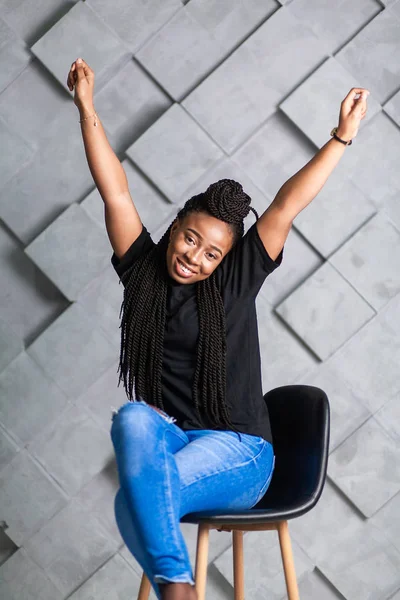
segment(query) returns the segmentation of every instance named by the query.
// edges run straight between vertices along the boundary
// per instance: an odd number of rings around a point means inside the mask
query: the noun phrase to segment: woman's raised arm
[[[347,143],[357,135],[361,120],[365,117],[367,110],[367,98],[370,92],[364,88],[352,88],[341,104],[339,118],[339,124],[336,134],[344,143],[342,143],[333,137],[325,144],[307,164],[283,184],[270,206],[266,209],[257,222],[258,233],[267,251],[274,261],[277,257],[286,240],[294,219],[317,195],[338,163],[343,154]]]
[[[140,234],[142,227],[140,217],[132,200],[128,187],[128,182],[122,165],[109,143],[100,119],[95,111],[93,99],[94,81],[94,72],[83,59],[78,59],[71,66],[67,80],[68,87],[71,91],[75,88],[74,102],[80,113],[81,128],[86,155],[90,171],[105,205],[105,219],[108,235],[115,254],[120,258]]]

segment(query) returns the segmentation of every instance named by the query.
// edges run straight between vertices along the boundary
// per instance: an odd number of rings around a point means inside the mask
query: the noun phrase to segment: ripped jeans
[[[176,419],[164,412],[160,413],[142,400],[127,402],[112,413],[111,438],[114,446],[118,470],[120,487],[116,495],[114,506],[117,525],[123,540],[146,574],[159,600],[162,596],[158,583],[185,582],[195,585],[187,547],[180,526],[180,517],[191,512],[240,510],[252,508],[262,497],[270,484],[275,464],[275,458],[272,445],[261,437],[225,430],[183,430],[175,424]]]

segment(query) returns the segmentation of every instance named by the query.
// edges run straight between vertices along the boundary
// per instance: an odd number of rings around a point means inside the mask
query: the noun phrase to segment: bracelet
[[[337,136],[337,133],[338,127],[334,127],[331,132],[330,135],[335,139],[343,144],[347,146],[352,144],[352,140],[348,141],[343,140]]]
[[[94,117],[94,126],[97,126],[98,122],[97,124],[97,116],[96,111],[93,115],[89,115],[89,116],[80,120],[79,119],[79,123],[81,123],[86,120],[92,117]]]

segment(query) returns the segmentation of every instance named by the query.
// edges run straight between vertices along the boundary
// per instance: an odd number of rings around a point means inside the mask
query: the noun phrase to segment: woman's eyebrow
[[[189,229],[187,230],[193,232],[202,242],[203,238],[202,237],[198,232],[191,228],[187,228]],[[210,245],[210,247],[214,249],[220,253],[221,255],[223,254],[221,250],[217,247],[213,245]]]

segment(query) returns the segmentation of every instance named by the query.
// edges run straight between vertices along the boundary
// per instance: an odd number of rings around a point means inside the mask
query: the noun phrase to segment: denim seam
[[[181,575],[176,578],[169,578],[159,574],[155,574],[153,577],[155,582],[158,584],[162,584],[166,582],[177,583],[190,583],[191,585],[195,585],[195,583],[191,575],[189,574]],[[157,581],[157,579],[162,579],[165,581]]]
[[[168,481],[166,488],[166,494],[170,494],[171,486],[171,482],[170,471],[166,454],[166,445],[165,434],[167,430],[164,430],[162,440],[163,438],[163,448],[164,462],[166,466],[167,475]],[[171,516],[169,512],[168,513],[168,519],[170,522],[170,527],[174,533],[174,539],[175,545],[178,550],[179,547],[179,541],[176,536],[176,532],[174,528],[174,523],[171,524]],[[172,500],[171,495],[170,495],[169,500],[171,501]],[[171,504],[172,506],[172,501]]]
[[[267,446],[268,442],[264,445],[264,446],[256,456],[249,460],[239,465],[236,465],[228,469],[221,469],[221,470],[210,473],[199,478],[189,484],[182,487],[181,490],[184,489],[190,485],[194,485],[192,484],[203,480],[204,479],[212,476],[217,475],[222,472],[227,472],[234,469],[243,467],[244,466],[252,462],[256,461],[259,456],[260,456]]]

